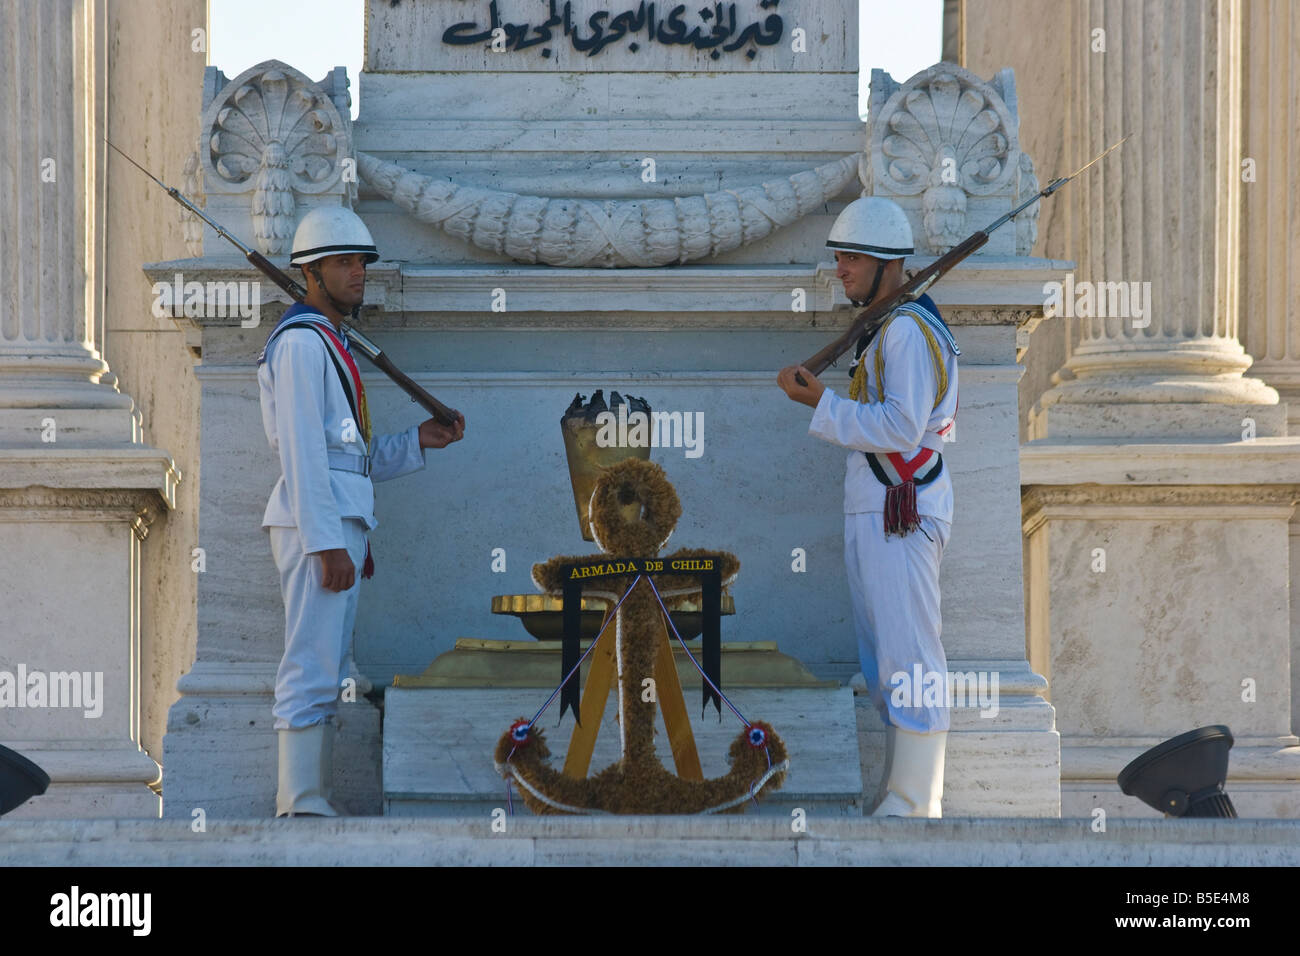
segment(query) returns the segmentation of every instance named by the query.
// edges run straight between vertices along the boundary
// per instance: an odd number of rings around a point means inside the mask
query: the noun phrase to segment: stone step
[[[808,814],[805,832],[793,833],[792,821],[758,817],[497,818],[498,833],[491,817],[424,819],[363,818],[213,821],[197,834],[185,820],[0,821],[0,866],[211,866],[215,865],[362,866],[454,865],[788,866],[805,865],[898,866],[1300,866],[1300,820],[1110,820],[1104,833],[1093,832],[1090,819],[855,819]]]
[[[547,699],[547,691],[506,688],[422,689],[390,688],[386,694],[383,745],[383,784],[386,816],[485,816],[508,805],[505,781],[494,769],[492,756],[499,738],[519,716],[529,717]],[[849,688],[739,688],[727,694],[747,719],[767,721],[785,742],[791,756],[791,771],[782,789],[762,792],[746,812],[776,813],[786,819],[795,807],[811,813],[861,816],[862,785],[853,694]],[[705,780],[728,773],[726,753],[744,726],[724,705],[721,718],[711,709],[701,716],[698,692],[686,691],[686,702]],[[593,774],[620,759],[620,736],[617,721],[617,691],[613,691],[607,704],[589,771]],[[553,768],[562,768],[574,725],[571,715],[557,725],[559,705],[554,703],[538,724],[545,730]],[[674,766],[661,712],[656,714],[656,754],[666,768]],[[516,788],[512,802],[517,813],[528,814]]]

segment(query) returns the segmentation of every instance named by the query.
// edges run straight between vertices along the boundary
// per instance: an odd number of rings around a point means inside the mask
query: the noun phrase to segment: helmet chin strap
[[[333,309],[342,315],[349,316],[355,321],[360,305],[351,306],[339,300],[330,293],[322,277],[320,267],[317,263],[310,263],[307,268],[315,278],[318,286]]]
[[[862,302],[854,302],[855,306],[861,307],[871,302],[875,297],[879,289],[887,262],[882,259],[878,264],[870,290]],[[865,333],[859,338],[855,352],[855,363],[868,344],[869,333]]]
[[[864,300],[860,302],[854,302],[854,306],[863,306],[871,302],[875,297],[879,289],[887,263],[885,260],[880,260],[878,264],[872,284],[868,293]]]

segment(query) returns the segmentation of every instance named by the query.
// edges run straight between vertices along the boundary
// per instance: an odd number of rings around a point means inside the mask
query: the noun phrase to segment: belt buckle
[[[363,476],[368,477],[370,476],[371,468],[371,458],[369,454],[362,456],[363,462]]]

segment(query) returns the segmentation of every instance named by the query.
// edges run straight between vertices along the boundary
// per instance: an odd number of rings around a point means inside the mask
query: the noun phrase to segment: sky
[[[209,0],[209,23],[208,64],[219,66],[230,79],[259,62],[274,58],[288,63],[313,79],[321,79],[336,65],[345,66],[352,83],[352,115],[355,120],[360,107],[357,80],[363,61],[363,0]],[[899,83],[940,59],[942,36],[941,20],[942,0],[859,0],[860,72],[860,105],[864,113],[867,105],[867,88],[872,68],[885,68]],[[804,0],[826,4],[835,0]]]

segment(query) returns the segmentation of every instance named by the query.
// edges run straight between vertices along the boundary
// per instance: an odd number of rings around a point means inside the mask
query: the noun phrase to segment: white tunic
[[[868,403],[839,396],[829,387],[823,393],[809,427],[810,434],[849,449],[844,496],[845,514],[883,512],[887,489],[872,472],[862,452],[901,452],[910,462],[925,444],[941,452],[944,446],[941,431],[953,421],[958,405],[957,359],[940,335],[936,335],[948,374],[948,390],[936,408],[938,383],[930,351],[923,333],[911,315],[897,314],[882,334],[876,336],[861,357],[867,368]],[[917,514],[929,515],[951,523],[953,512],[952,486],[946,461],[938,478],[917,488]],[[884,347],[885,401],[878,402],[875,375],[875,353]]]
[[[915,489],[920,528],[903,537],[885,535],[883,516],[887,488],[875,476],[862,452],[901,452],[909,461],[927,447],[943,452],[942,432],[948,430],[957,409],[957,360],[941,335],[935,335],[946,364],[949,388],[936,408],[938,382],[926,337],[910,315],[896,315],[882,334],[876,336],[860,358],[866,363],[869,404],[838,396],[827,387],[808,427],[810,434],[850,449],[845,483],[845,558],[860,662],[873,704],[884,723],[917,733],[933,733],[949,730],[950,716],[947,700],[936,706],[897,697],[898,675],[910,675],[918,665],[924,675],[946,675],[947,661],[941,638],[940,564],[950,533],[953,511],[953,491],[946,461],[938,478]],[[878,401],[874,354],[884,347],[885,401]]]
[[[335,718],[340,685],[346,676],[367,541],[366,532],[376,527],[372,481],[387,480],[425,467],[424,450],[419,447],[418,427],[373,439],[371,476],[330,468],[329,452],[362,455],[367,451],[337,372],[318,333],[310,329],[288,329],[274,338],[258,371],[264,427],[272,449],[277,450],[283,471],[272,491],[262,521],[268,530],[285,606],[285,650],[277,674],[273,714],[275,729],[303,728]],[[352,588],[337,592],[323,588],[323,565],[315,552],[345,547],[356,571]]]
[[[309,329],[288,329],[272,341],[266,362],[258,370],[264,428],[271,446],[279,455],[283,473],[272,490],[262,521],[262,527],[297,527],[305,553],[347,547],[341,519],[353,516],[362,520],[369,531],[377,527],[372,482],[392,479],[425,467],[425,455],[419,444],[418,424],[400,433],[377,436],[371,441],[371,476],[329,468],[328,451],[365,455],[366,451],[359,423],[348,424],[354,418],[341,383],[318,333]],[[354,437],[344,440],[345,429]]]

